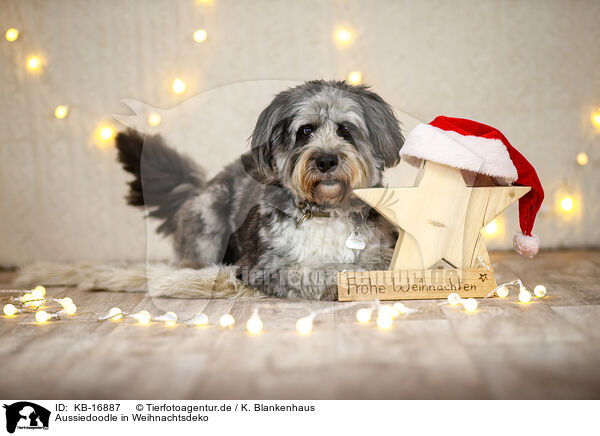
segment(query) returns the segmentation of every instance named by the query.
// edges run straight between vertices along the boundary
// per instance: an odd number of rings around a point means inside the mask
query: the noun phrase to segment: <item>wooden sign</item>
[[[424,270],[346,271],[338,273],[338,301],[374,300],[435,299],[447,298],[450,293],[458,293],[462,298],[477,297],[485,297],[497,287],[492,269],[488,270],[484,268],[474,269],[444,269],[440,268]]]
[[[459,169],[433,162],[425,162],[418,175],[414,187],[402,188],[371,188],[354,190],[353,194],[374,208],[399,229],[399,234],[389,271],[346,272],[338,273],[338,297],[339,301],[362,300],[426,299],[445,298],[451,293],[457,292],[462,298],[487,296],[496,286],[492,269],[479,268],[491,264],[480,230],[499,214],[529,191],[531,187],[519,186],[479,186],[475,174],[466,174],[472,181],[465,184],[465,176]],[[449,268],[432,269],[440,262],[444,262]]]

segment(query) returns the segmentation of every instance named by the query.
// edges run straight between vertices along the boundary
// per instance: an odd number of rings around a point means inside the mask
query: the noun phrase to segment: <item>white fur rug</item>
[[[32,287],[37,285],[56,286],[75,286],[80,289],[126,292],[148,292],[151,297],[207,298],[263,298],[263,294],[237,280],[232,267],[214,265],[200,269],[180,268],[167,264],[138,264],[118,265],[83,263],[65,264],[42,262],[20,268],[14,285],[21,287]]]

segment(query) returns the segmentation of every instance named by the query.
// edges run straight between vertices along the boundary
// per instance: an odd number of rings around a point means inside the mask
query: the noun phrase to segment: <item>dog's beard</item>
[[[370,178],[368,169],[363,160],[353,147],[344,147],[344,151],[338,151],[338,164],[334,170],[324,173],[318,170],[314,163],[314,157],[321,151],[317,149],[308,149],[300,154],[293,169],[291,177],[291,187],[299,199],[325,207],[336,206],[343,206],[348,200],[352,189],[367,187]]]
[[[346,200],[348,191],[348,184],[346,180],[340,179],[322,179],[314,184],[313,193],[314,202],[323,205],[328,205],[342,203]]]

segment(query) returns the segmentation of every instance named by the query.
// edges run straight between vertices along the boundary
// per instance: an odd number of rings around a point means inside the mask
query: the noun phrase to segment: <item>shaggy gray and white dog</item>
[[[259,117],[250,140],[251,150],[208,182],[196,164],[167,146],[158,135],[144,138],[133,130],[117,135],[119,160],[136,178],[130,183],[129,204],[148,207],[151,216],[162,220],[158,232],[173,236],[178,260],[184,265],[198,267],[218,263],[236,265],[239,279],[270,295],[290,298],[335,299],[337,271],[388,267],[397,233],[381,216],[351,195],[352,189],[381,186],[383,169],[397,165],[404,138],[392,109],[382,98],[364,86],[352,86],[345,82],[317,80],[280,92]]]

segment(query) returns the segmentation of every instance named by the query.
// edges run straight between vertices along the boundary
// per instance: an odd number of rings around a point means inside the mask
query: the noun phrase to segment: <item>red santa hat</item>
[[[510,184],[530,186],[531,190],[519,200],[519,217],[521,232],[514,236],[513,245],[516,251],[527,257],[534,257],[539,250],[539,238],[531,233],[536,216],[544,197],[543,189],[533,166],[515,149],[501,132],[494,128],[472,120],[439,116],[428,124],[419,124],[410,132],[400,153],[402,158],[412,165],[419,166],[422,160],[427,160],[450,166],[491,176],[497,184]]]

